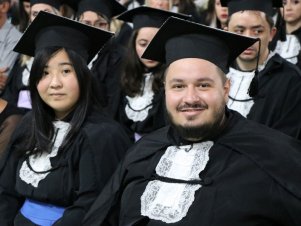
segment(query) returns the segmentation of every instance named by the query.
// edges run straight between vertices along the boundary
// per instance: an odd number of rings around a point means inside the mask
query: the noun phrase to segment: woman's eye
[[[70,69],[69,69],[62,70],[64,71],[62,72],[66,74],[71,72],[71,70]]]
[[[47,76],[49,73],[49,72],[44,70],[43,72],[43,76]]]

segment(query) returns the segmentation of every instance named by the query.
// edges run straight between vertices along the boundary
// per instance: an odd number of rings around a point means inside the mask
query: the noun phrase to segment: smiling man
[[[164,23],[143,54],[145,58],[167,63],[168,67],[165,77],[165,91],[166,107],[172,124],[143,137],[129,150],[128,154],[110,181],[95,202],[85,218],[83,225],[115,225],[162,226],[166,225],[181,226],[272,226],[277,222],[277,226],[301,226],[301,182],[299,176],[301,169],[301,161],[300,144],[294,139],[279,132],[245,119],[239,114],[226,108],[229,89],[229,83],[225,75],[228,71],[229,64],[245,49],[253,44],[258,40],[211,28],[195,23],[171,17]]]
[[[297,67],[285,60],[275,52],[270,51],[268,47],[276,32],[272,17],[273,11],[273,7],[282,7],[282,0],[251,0],[221,0],[221,4],[228,7],[229,13],[229,17],[227,30],[245,36],[259,38],[261,42],[256,43],[243,52],[230,67],[230,71],[227,75],[231,82],[231,86],[228,105],[229,108],[237,111],[247,118],[283,132],[300,140],[301,138],[301,122],[299,114],[301,111],[301,74]]]

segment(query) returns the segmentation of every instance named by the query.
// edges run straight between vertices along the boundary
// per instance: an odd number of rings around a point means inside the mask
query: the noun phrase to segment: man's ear
[[[272,41],[277,31],[277,28],[275,27],[273,27],[270,32],[270,41]]]
[[[224,88],[225,94],[224,98],[226,103],[228,102],[229,95],[231,83],[230,85],[230,79],[227,79],[224,84]]]

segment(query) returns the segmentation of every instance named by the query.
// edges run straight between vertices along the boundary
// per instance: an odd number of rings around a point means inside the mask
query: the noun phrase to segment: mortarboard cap
[[[120,14],[127,10],[126,9],[125,7],[115,0],[81,0],[79,3],[78,8],[77,15],[80,15],[85,12],[88,11],[98,12],[105,15],[108,19],[112,19],[111,18]]]
[[[133,29],[135,30],[144,27],[155,27],[159,28],[168,18],[172,16],[184,19],[188,19],[192,17],[189,15],[177,13],[172,12],[155,8],[143,6],[142,6],[127,11],[118,16],[117,19],[133,23]]]
[[[248,10],[261,11],[265,13],[270,16],[273,16],[273,8],[278,8],[282,7],[282,0],[221,0],[220,2],[223,7],[228,7],[229,16],[236,12],[241,11]]]
[[[200,58],[211,62],[220,68],[224,73],[228,73],[229,65],[246,49],[255,43],[258,39],[243,36],[233,33],[210,27],[189,21],[173,17],[170,17],[162,26],[149,44],[142,56],[144,58],[166,63],[168,65],[177,60],[185,58]]]
[[[37,51],[46,47],[56,46],[68,48],[72,49],[84,58],[89,63],[93,58],[105,44],[113,35],[113,33],[98,29],[70,19],[42,11],[41,10],[36,18],[28,27],[14,48],[14,51],[30,56],[34,56]]]
[[[39,3],[47,4],[59,10],[60,6],[61,6],[61,2],[58,0],[30,0],[31,6],[35,5],[36,4],[41,4]]]

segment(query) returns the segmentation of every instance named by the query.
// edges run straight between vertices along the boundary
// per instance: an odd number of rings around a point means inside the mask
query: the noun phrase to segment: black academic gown
[[[254,104],[246,118],[260,123],[285,133],[300,140],[301,138],[301,122],[300,118],[301,106],[301,72],[296,66],[286,61],[277,54],[275,54],[268,62],[265,68],[259,74],[259,90],[258,95],[255,97]]]
[[[298,39],[301,45],[301,26],[300,28],[296,30],[293,32],[292,31],[292,35],[295,35]],[[300,50],[298,57],[298,61],[296,65],[301,69],[301,52]]]
[[[5,149],[14,130],[20,121],[22,117],[25,112],[20,109],[9,103],[8,103],[4,109],[0,114],[0,156],[1,156]]]
[[[142,136],[162,127],[166,126],[168,123],[167,115],[166,114],[164,96],[164,90],[162,89],[158,91],[160,92],[155,93],[151,104],[151,108],[149,109],[147,117],[142,121],[132,121],[134,120],[128,118],[125,112],[126,105],[128,105],[128,101],[124,95],[120,104],[119,116],[118,120],[124,127],[127,131],[129,135],[133,140],[134,138],[134,134],[137,133],[141,135]]]
[[[274,51],[276,49],[277,43],[277,42],[281,40],[281,34],[278,32],[277,32],[272,41],[269,45],[269,49]],[[301,26],[300,28],[292,32],[291,35],[295,35],[299,41],[301,45]],[[300,51],[297,57],[297,61],[296,65],[301,69],[301,51]],[[290,46],[292,46],[291,44]]]
[[[121,93],[120,80],[121,72],[121,68],[123,61],[125,52],[125,48],[115,40],[111,40],[110,42],[106,44],[99,54],[91,69],[92,73],[95,75],[97,83],[96,86],[97,86],[99,98],[102,102],[105,111],[110,118],[116,119],[120,102]]]
[[[237,113],[230,112],[229,119],[225,128],[214,140],[214,144],[209,152],[209,161],[200,175],[201,180],[198,182],[203,186],[195,192],[195,198],[186,215],[183,219],[170,225],[181,226],[266,226],[301,226],[301,182],[300,178],[301,162],[300,143],[296,140],[279,132],[245,119]],[[169,225],[159,220],[152,220],[147,217],[141,216],[141,205],[140,198],[148,183],[153,180],[160,180],[154,176],[155,168],[168,146],[181,144],[174,134],[173,130],[168,126],[157,131],[143,138],[130,149],[129,153],[101,194],[95,202],[84,220],[84,226],[112,225],[129,226],[137,225],[142,226],[146,225],[158,226]]]
[[[53,225],[58,226],[82,226],[81,221],[89,208],[107,181],[108,181],[130,144],[129,140],[126,134],[118,124],[112,120],[95,113],[91,113],[88,117],[73,143],[63,150],[59,149],[57,156],[50,158],[52,169],[49,174],[39,182],[37,188],[20,179],[19,170],[25,158],[24,154],[20,156],[16,150],[21,145],[20,140],[24,139],[24,133],[28,133],[31,120],[31,115],[26,115],[24,119],[16,131],[7,151],[0,162],[0,226],[12,226],[14,219],[18,212],[24,201],[25,197],[37,201],[59,206],[66,208],[62,217]]]

